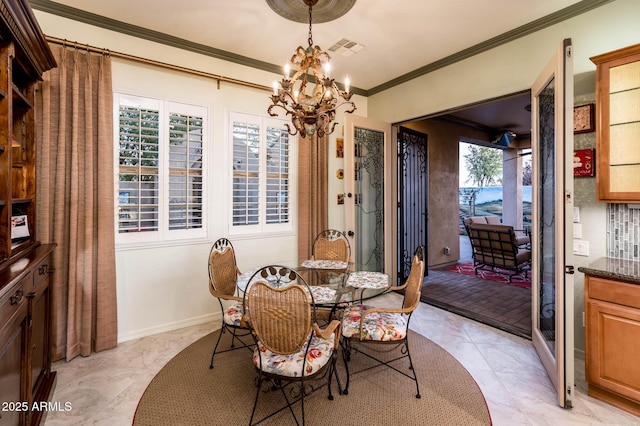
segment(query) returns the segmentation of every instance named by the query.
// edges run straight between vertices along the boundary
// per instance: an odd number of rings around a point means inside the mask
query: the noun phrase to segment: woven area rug
[[[441,347],[417,333],[411,332],[410,347],[420,385],[421,399],[415,397],[415,383],[389,368],[381,367],[352,374],[348,395],[339,395],[334,379],[334,401],[328,401],[326,383],[305,399],[306,424],[311,425],[333,425],[337,424],[358,425],[424,424],[433,425],[492,425],[485,400],[476,382],[460,363]],[[254,380],[256,374],[251,359],[251,353],[244,349],[215,355],[215,369],[209,369],[210,356],[219,330],[193,343],[167,363],[151,382],[139,402],[133,422],[136,426],[155,425],[248,425],[256,391]],[[271,412],[283,404],[281,393],[270,391],[260,395],[257,415]],[[262,423],[270,425],[288,425],[294,423],[290,412],[286,410]],[[368,367],[368,358],[361,354],[354,354],[349,365],[353,372]],[[393,364],[408,372],[408,362],[406,358]],[[339,373],[344,382],[345,375],[342,358],[338,358]],[[221,346],[228,347],[228,333],[223,336]]]
[[[511,283],[509,282],[509,278],[513,273],[513,271],[500,269],[501,268],[494,268],[494,271],[489,270],[479,269],[477,275],[472,261],[465,263],[457,264],[444,269],[445,270],[471,276],[476,276],[480,278],[493,281],[530,289],[531,287],[531,273],[529,270],[526,279],[524,275],[525,274],[513,275]]]

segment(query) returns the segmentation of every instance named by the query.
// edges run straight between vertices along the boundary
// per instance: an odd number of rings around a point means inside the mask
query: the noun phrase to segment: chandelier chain
[[[309,47],[312,47],[313,43],[312,34],[312,4],[313,3],[309,2],[309,30],[308,41]]]

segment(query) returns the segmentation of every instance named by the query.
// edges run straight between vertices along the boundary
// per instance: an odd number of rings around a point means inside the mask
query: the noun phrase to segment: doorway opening
[[[449,271],[446,268],[471,259],[469,237],[465,234],[461,215],[475,212],[469,209],[470,196],[462,194],[460,182],[462,163],[463,150],[461,142],[477,147],[489,147],[500,154],[504,173],[489,192],[500,192],[499,200],[482,213],[482,200],[476,198],[470,207],[476,209],[475,214],[493,214],[499,216],[502,221],[519,229],[530,223],[530,190],[525,198],[529,203],[523,202],[522,171],[530,160],[530,133],[531,127],[530,90],[404,124],[429,135],[429,156],[435,160],[430,162],[429,179],[430,194],[429,199],[430,211],[428,273],[422,293],[424,302],[526,338],[531,338],[531,290]],[[517,135],[511,140],[503,137],[508,133]]]

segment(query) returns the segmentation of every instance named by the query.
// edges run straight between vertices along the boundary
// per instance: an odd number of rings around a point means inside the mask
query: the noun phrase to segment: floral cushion
[[[239,327],[240,325],[243,313],[243,303],[239,301],[234,303],[225,310],[223,318],[225,323],[231,325]]]
[[[363,325],[363,331],[362,340],[385,341],[390,341],[401,340],[405,338],[407,333],[407,321],[401,314],[393,313],[383,313],[375,312],[366,316]],[[360,305],[355,305],[345,309],[342,321],[342,334],[347,338],[359,338],[360,332],[360,321],[363,311],[372,308],[372,306]]]
[[[295,354],[287,355],[282,355],[276,354],[268,350],[259,342],[254,352],[253,360],[255,367],[260,368],[260,356],[262,359],[262,370],[267,373],[290,377],[301,377],[305,352],[308,342],[308,340],[301,350]],[[315,335],[311,340],[311,346],[307,354],[304,375],[309,376],[315,373],[328,363],[334,350],[334,337],[333,333],[327,340],[321,338]]]
[[[349,265],[348,262],[343,261],[329,260],[306,260],[302,262],[301,266],[305,268],[312,269],[323,269],[340,270],[347,269]]]
[[[313,294],[313,299],[315,304],[322,304],[333,303],[336,298],[336,290],[326,286],[310,286],[311,293]]]
[[[387,274],[376,272],[360,271],[362,272],[354,272],[350,274],[347,280],[346,285],[351,287],[358,288],[381,289],[389,287],[389,278]]]

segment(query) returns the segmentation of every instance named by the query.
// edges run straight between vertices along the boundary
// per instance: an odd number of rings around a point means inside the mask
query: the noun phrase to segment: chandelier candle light
[[[338,123],[334,122],[336,110],[343,106],[351,106],[344,112],[353,113],[357,108],[351,100],[349,76],[345,77],[344,92],[340,90],[330,75],[330,55],[321,50],[319,46],[313,46],[312,31],[312,8],[319,0],[300,0],[309,6],[309,24],[308,47],[299,46],[290,60],[290,64],[285,64],[282,82],[273,82],[272,104],[268,109],[268,113],[273,117],[279,115],[273,111],[276,107],[284,109],[287,115],[291,115],[291,119],[294,129],[287,124],[285,125],[291,136],[299,133],[302,138],[316,134],[320,137],[331,134]],[[292,64],[297,70],[292,77],[290,76]],[[312,90],[311,86],[312,80],[315,84]]]

